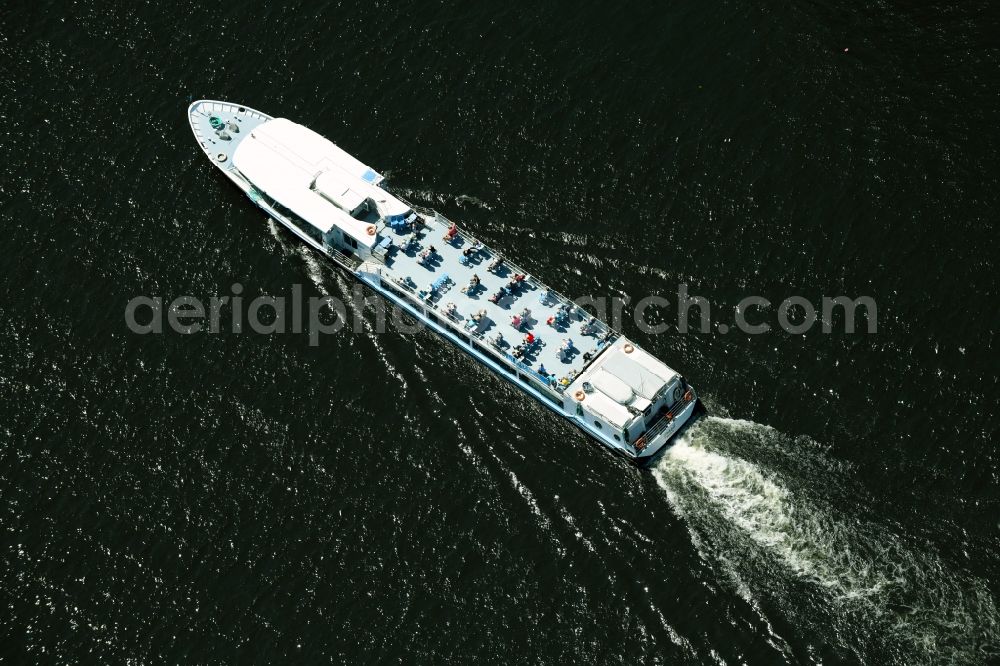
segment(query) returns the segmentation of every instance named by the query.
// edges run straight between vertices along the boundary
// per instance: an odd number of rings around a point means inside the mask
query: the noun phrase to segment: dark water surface
[[[634,663],[983,663],[998,659],[998,270],[997,211],[1000,202],[996,14],[987,4],[741,3],[496,3],[305,3],[280,9],[257,2],[137,3],[132,8],[15,2],[3,10],[0,195],[4,243],[0,258],[0,658],[3,663],[337,663],[341,662]],[[878,334],[643,334],[627,323],[625,332],[688,375],[712,413],[648,471],[630,467],[430,334],[373,333],[329,335],[314,349],[303,335],[134,335],[124,326],[123,307],[134,296],[224,295],[239,280],[248,294],[349,295],[353,282],[279,231],[206,161],[186,126],[186,104],[203,97],[236,101],[309,125],[381,171],[409,199],[439,208],[570,296],[673,294],[680,282],[728,310],[745,295],[872,296],[878,305]]]

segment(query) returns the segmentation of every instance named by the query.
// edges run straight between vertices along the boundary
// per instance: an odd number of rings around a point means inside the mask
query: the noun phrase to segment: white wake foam
[[[841,649],[862,658],[877,656],[870,651],[905,654],[907,662],[980,663],[997,648],[1000,637],[1000,619],[986,583],[944,562],[930,547],[922,547],[838,501],[833,486],[846,482],[835,463],[819,465],[822,476],[817,477],[818,444],[786,437],[768,427],[750,422],[710,417],[693,427],[666,453],[653,473],[675,509],[686,521],[704,557],[750,589],[743,593],[767,598],[788,614],[790,623],[801,621],[821,627],[834,622],[832,635],[867,637],[856,645],[844,645]],[[803,595],[803,586],[811,586],[820,595]],[[800,474],[796,474],[795,453],[801,454]],[[832,489],[824,498],[823,485]]]

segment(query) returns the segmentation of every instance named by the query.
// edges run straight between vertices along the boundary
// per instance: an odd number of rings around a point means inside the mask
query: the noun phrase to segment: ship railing
[[[506,257],[502,257],[497,251],[490,247],[471,234],[455,225],[457,229],[457,235],[472,246],[478,246],[489,250],[492,255],[503,260],[505,266],[510,270],[512,274],[520,274],[528,276],[527,280],[536,287],[546,289],[555,294],[555,292],[533,278],[522,268],[510,262]],[[446,229],[451,227],[454,223],[438,211],[432,209],[434,216],[434,221],[440,226]]]
[[[352,270],[356,270],[363,262],[356,256],[350,256],[333,247],[328,244],[324,243],[324,248],[335,260],[340,262]]]
[[[526,281],[534,287],[543,291],[556,303],[565,305],[573,311],[580,311],[582,316],[590,316],[586,311],[569,298],[544,284],[532,276],[525,270],[482,242],[477,238],[459,227],[457,235],[473,245],[487,248],[494,258],[500,258],[512,275],[526,275]],[[608,341],[612,342],[619,336],[607,323],[597,319],[597,332],[604,333],[611,331],[612,335]],[[435,222],[445,228],[450,228],[453,222],[436,210],[434,210]]]
[[[636,441],[637,449],[641,443],[642,448],[645,448],[646,443],[650,442],[665,430],[668,429],[678,414],[685,409],[694,399],[694,395],[692,389],[687,389],[682,398],[674,403],[662,417],[650,427]]]
[[[283,218],[288,220],[288,216],[278,211],[274,204],[274,200],[261,191],[256,189],[247,181],[250,188],[247,195],[270,216],[273,221],[277,222],[277,218]],[[320,242],[321,250],[326,253],[335,261],[340,263],[350,270],[355,270],[361,261],[358,257],[345,254],[336,248],[325,242]],[[292,221],[293,226],[298,226],[293,223]]]
[[[533,278],[521,267],[512,263],[505,257],[500,256],[498,252],[465,230],[460,228],[451,220],[435,209],[416,206],[404,198],[398,195],[393,195],[418,212],[428,211],[432,214],[433,220],[438,226],[447,229],[454,225],[458,228],[457,234],[472,245],[476,245],[488,249],[494,256],[502,258],[508,269],[513,273],[529,276],[529,282],[540,288],[548,290],[558,298],[572,304],[570,300]]]
[[[457,235],[467,242],[489,249],[493,256],[502,259],[506,267],[514,274],[526,275],[526,281],[538,289],[543,290],[554,303],[567,306],[571,311],[579,311],[581,318],[593,316],[568,297],[552,289],[534,278],[519,266],[510,262],[506,257],[502,257],[497,251],[487,246],[478,239],[456,225]],[[619,338],[620,334],[603,321],[594,317],[596,321],[592,333],[598,338],[608,335],[604,343],[609,345]],[[434,214],[434,222],[445,229],[450,228],[453,222],[438,211],[431,209]]]
[[[422,213],[427,216],[432,217],[434,222],[438,225],[446,229],[451,227],[455,223],[444,215],[435,209],[422,206],[418,206],[414,204],[398,194],[392,195],[414,210]],[[456,224],[459,236],[475,245],[475,243],[487,249],[496,256],[497,252],[483,243],[477,238],[461,228]],[[504,257],[504,261],[506,265],[512,272],[520,274],[528,275],[527,272],[518,266],[511,263]],[[548,288],[535,280],[531,280],[536,286]]]
[[[468,232],[460,227],[444,215],[435,209],[413,205],[410,201],[398,195],[394,195],[412,209],[432,218],[435,225],[446,230],[454,224],[457,230],[457,235],[473,246],[478,246],[486,249],[496,258],[501,258],[506,266],[512,273],[525,275],[528,282],[538,289],[544,290],[556,303],[564,304],[572,310],[580,311],[583,315],[590,316],[586,311],[569,298],[535,279],[523,269],[509,260]],[[595,332],[599,337],[608,333],[612,334],[605,341],[608,347],[621,335],[604,321],[597,319]],[[546,388],[551,391],[564,391],[564,386],[554,390],[546,383]]]
[[[421,301],[410,286],[395,281],[385,268],[371,261],[365,261],[357,268],[361,272],[367,272],[379,275],[384,285],[413,304],[419,312],[426,313],[430,310],[437,310],[442,316],[436,320],[456,333],[460,339],[466,340],[475,345],[482,352],[514,370],[518,377],[541,391],[557,404],[561,404],[561,395],[565,388],[561,386],[555,387],[551,386],[547,378],[505,352],[492,346],[489,342],[483,339],[484,335],[480,330],[468,331],[457,320],[440,309]]]

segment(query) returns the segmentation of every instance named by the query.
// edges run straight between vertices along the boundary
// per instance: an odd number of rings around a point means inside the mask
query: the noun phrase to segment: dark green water
[[[13,664],[449,662],[530,663],[986,663],[1000,654],[997,414],[997,207],[1000,202],[996,14],[987,4],[794,3],[554,4],[411,3],[303,4],[282,9],[241,3],[142,3],[131,8],[15,2],[3,9],[0,196],[4,243],[0,264],[0,662]],[[131,334],[123,321],[124,304],[134,296],[224,295],[239,280],[248,294],[349,294],[353,283],[274,227],[202,156],[186,124],[186,105],[201,97],[235,101],[305,123],[388,175],[398,192],[448,214],[570,296],[674,294],[679,282],[729,309],[745,295],[872,296],[879,306],[877,334],[643,334],[627,323],[625,332],[688,375],[713,416],[694,428],[650,470],[634,469],[428,333],[339,334],[309,348],[305,336]]]

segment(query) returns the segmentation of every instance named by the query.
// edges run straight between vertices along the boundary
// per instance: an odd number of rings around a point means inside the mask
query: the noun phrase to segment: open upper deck
[[[384,281],[462,333],[478,338],[509,362],[533,374],[536,380],[556,392],[564,391],[593,359],[617,337],[610,328],[565,297],[555,292],[492,249],[484,245],[439,215],[423,216],[424,223],[414,231],[382,227],[379,236],[385,249],[384,266],[374,267]]]

